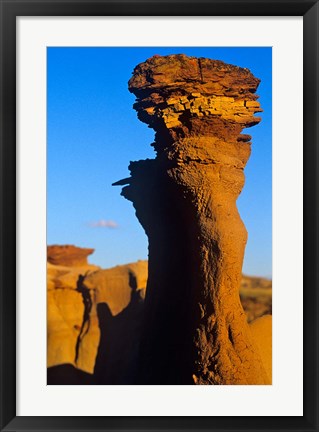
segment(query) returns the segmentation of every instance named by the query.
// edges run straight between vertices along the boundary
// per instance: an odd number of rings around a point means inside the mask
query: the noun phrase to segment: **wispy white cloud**
[[[111,220],[107,220],[101,219],[101,220],[89,223],[89,226],[93,228],[108,228],[113,229],[118,228],[118,224],[115,221]]]

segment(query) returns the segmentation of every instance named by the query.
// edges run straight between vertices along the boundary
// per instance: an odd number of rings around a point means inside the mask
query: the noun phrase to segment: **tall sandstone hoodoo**
[[[255,92],[260,82],[249,70],[214,60],[176,55],[163,56],[154,56],[136,67],[129,82],[129,89],[137,98],[135,105],[139,119],[155,130],[156,159],[130,162],[131,177],[114,184],[125,185],[121,195],[133,202],[137,216],[149,239],[149,273],[145,306],[145,317],[141,348],[140,378],[142,384],[270,384],[240,302],[239,291],[247,232],[236,207],[236,201],[244,185],[244,169],[251,152],[250,136],[240,132],[245,128],[258,124],[261,119],[253,115],[261,110]]]

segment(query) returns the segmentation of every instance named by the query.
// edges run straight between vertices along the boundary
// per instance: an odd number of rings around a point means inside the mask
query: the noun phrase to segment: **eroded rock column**
[[[131,176],[121,194],[133,202],[137,216],[149,237],[149,275],[145,305],[145,317],[140,369],[140,383],[153,384],[265,384],[269,382],[257,350],[254,344],[239,297],[239,290],[247,233],[236,206],[236,201],[244,185],[244,168],[250,155],[250,136],[241,134],[243,128],[255,125],[261,120],[253,115],[261,110],[255,94],[259,81],[249,70],[226,64],[220,61],[176,55],[166,57],[154,56],[136,67],[129,83],[129,90],[138,97],[134,106],[140,119],[156,131],[154,145],[157,154],[155,159],[130,163]]]

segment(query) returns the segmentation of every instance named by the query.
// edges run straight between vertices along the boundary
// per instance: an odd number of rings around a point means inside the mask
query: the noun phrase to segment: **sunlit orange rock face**
[[[143,301],[147,277],[147,261],[140,261],[102,270],[97,266],[89,264],[79,266],[79,257],[82,261],[86,256],[95,250],[66,245],[48,246],[47,281],[47,354],[48,384],[130,384],[135,383],[137,358],[136,348],[139,342]],[[70,252],[72,252],[72,262],[74,266],[70,265]],[[52,264],[53,257],[59,265]]]
[[[149,275],[145,301],[145,316],[141,349],[140,376],[141,384],[269,384],[270,380],[266,373],[240,303],[239,290],[247,232],[236,207],[236,201],[244,185],[244,169],[251,152],[250,136],[241,134],[243,128],[255,125],[261,120],[253,115],[261,110],[255,92],[260,82],[249,70],[226,64],[220,61],[176,55],[156,56],[137,66],[129,83],[129,89],[137,98],[135,105],[139,118],[156,131],[153,145],[157,153],[155,159],[130,163],[131,176],[121,194],[133,202],[137,216],[149,238]]]
[[[95,289],[82,289],[82,284],[78,284],[82,279],[97,271],[99,267],[87,263],[87,256],[93,253],[94,249],[81,248],[71,245],[53,245],[47,247],[47,349],[47,366],[51,367],[66,364],[71,365],[89,374],[93,373],[100,336],[100,332],[97,314],[95,296]]]

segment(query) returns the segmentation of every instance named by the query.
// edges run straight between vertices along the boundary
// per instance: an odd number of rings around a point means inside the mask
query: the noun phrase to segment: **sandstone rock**
[[[140,291],[134,291],[132,295],[130,303],[121,312],[114,316],[111,311],[107,303],[102,302],[98,304],[97,308],[101,333],[101,340],[96,360],[94,373],[97,383],[102,384],[139,384],[137,371],[139,349],[143,312],[143,302],[140,296]]]
[[[94,290],[90,290],[88,293],[91,299],[91,307],[89,311],[89,315],[87,318],[87,323],[83,322],[83,317],[82,320],[82,331],[79,337],[78,342],[78,346],[76,363],[76,367],[80,370],[89,373],[93,374],[95,366],[98,349],[100,342],[100,337],[101,335],[97,311],[96,294]]]
[[[205,135],[228,139],[229,135],[238,136],[241,129],[258,123],[261,118],[254,117],[254,113],[261,110],[255,92],[260,81],[252,75],[248,69],[244,69],[215,60],[191,58],[184,55],[173,55],[164,57],[153,57],[142,63],[135,68],[133,76],[129,82],[129,88],[138,98],[138,102],[134,106],[138,112],[139,119],[153,127],[158,134],[154,147],[159,150],[164,146],[190,133],[195,134]],[[171,105],[177,103],[181,97],[196,105],[216,109],[216,114],[220,119],[210,119],[209,124],[197,121],[203,114],[199,112],[192,112],[195,118],[190,124],[183,109],[179,111],[179,118],[182,114],[184,121],[179,124],[174,125],[174,130],[167,135],[160,120],[164,112],[168,114],[173,111]],[[231,121],[232,125],[225,126],[223,119]],[[150,106],[154,108],[151,114],[146,111]],[[207,126],[207,134],[204,132]]]
[[[100,338],[100,331],[96,311],[96,301],[94,291],[78,286],[67,288],[56,288],[51,280],[49,289],[47,293],[47,363],[48,367],[66,364],[71,364],[84,372],[93,374]]]
[[[264,315],[271,314],[272,312],[272,283],[270,279],[254,277],[250,277],[243,275],[240,290],[240,298],[244,309],[247,316],[248,322],[250,322]]]
[[[92,272],[83,277],[78,285],[81,268],[47,265],[48,285],[49,290],[48,297],[48,361],[50,384],[84,384],[88,382],[98,384],[136,384],[136,368],[143,313],[143,302],[148,273],[146,260],[109,269]],[[261,278],[242,276],[241,292],[254,298],[254,302],[247,312],[250,320],[259,314],[258,303],[266,292],[271,301],[271,281]],[[271,357],[271,334],[268,327],[265,334],[257,319],[252,324],[253,335],[259,349],[263,362],[266,362],[266,370],[270,378],[269,365]],[[89,320],[84,320],[85,304],[81,287],[89,294],[91,301]],[[59,367],[65,367],[70,364],[75,368],[73,372],[61,373]],[[69,283],[61,284],[61,276],[71,274]],[[75,370],[82,374],[72,380]],[[51,370],[56,372],[53,379]],[[86,282],[90,289],[86,288]]]
[[[92,254],[94,251],[94,249],[89,249],[81,248],[71,245],[62,245],[64,246],[57,245],[47,246],[47,261],[52,264],[70,267],[81,266],[87,266],[88,264],[87,259],[88,255]]]
[[[95,293],[82,287],[82,281],[87,274],[98,269],[100,267],[87,264],[88,251],[93,251],[93,249],[85,249],[72,246],[48,246],[47,279],[47,304],[48,308],[47,325],[48,338],[47,345],[47,366],[51,367],[69,363],[82,371],[93,374],[100,336],[100,332],[96,312]],[[62,263],[65,265],[53,265],[52,262]],[[73,262],[75,267],[70,266]]]
[[[132,292],[139,290],[145,290],[147,281],[147,261],[138,261],[138,262],[97,271],[88,275],[85,279],[84,284],[89,289],[94,289],[96,292],[96,303],[106,303],[110,309],[113,316],[117,315],[125,309],[129,305],[132,296]]]
[[[272,315],[265,315],[250,323],[250,327],[253,337],[255,344],[258,348],[266,371],[270,382],[272,381]]]
[[[138,262],[98,271],[87,275],[83,281],[83,287],[93,290],[96,296],[97,312],[97,317],[101,334],[100,342],[95,362],[94,373],[97,384],[136,384],[136,373],[138,350],[141,331],[143,307],[143,298],[147,280],[147,261],[138,261]],[[85,340],[83,340],[82,348],[86,349]]]
[[[76,346],[82,324],[84,307],[81,294],[73,290],[50,290],[47,294],[47,367],[65,364],[65,363],[75,365],[76,353]]]
[[[81,274],[84,277],[93,272],[98,270],[100,268],[97,266],[90,266],[88,265],[84,267],[67,267],[68,271],[61,272],[54,277],[55,288],[60,288],[77,289],[77,283]]]
[[[242,265],[247,233],[236,208],[236,200],[244,185],[243,170],[250,155],[250,143],[241,134],[242,129],[256,124],[261,120],[253,114],[260,110],[255,93],[259,83],[249,70],[214,60],[176,55],[153,57],[137,66],[129,83],[129,90],[136,95],[137,101],[134,106],[140,119],[155,130],[156,159],[130,163],[131,177],[122,191],[123,196],[133,202],[137,216],[149,238],[149,275],[145,303],[145,317],[141,348],[141,382],[148,384],[265,384],[270,382],[256,346],[239,299],[239,289]],[[183,109],[170,101],[181,99],[188,100]]]
[[[113,371],[99,371],[106,383],[116,380],[115,384],[126,378],[136,353],[132,347],[138,341],[141,321],[141,307],[138,302],[130,306],[129,312],[125,311],[131,303],[132,297],[135,292],[139,299],[143,299],[147,278],[147,261],[138,261],[138,262],[101,271],[98,266],[88,265],[71,267],[47,263],[48,313],[47,320],[48,342],[47,364],[49,368],[67,364],[72,365],[80,371],[93,374],[95,367],[100,345],[104,346],[112,344],[117,347],[107,362],[99,359],[100,369],[102,364],[107,368],[113,365]],[[112,323],[111,333],[113,342],[100,340],[100,324],[97,309],[100,302],[110,308],[112,316],[120,315],[116,323]],[[117,337],[121,337],[122,343],[116,342]],[[120,360],[124,354],[126,360]],[[128,350],[132,348],[132,354]],[[114,364],[117,363],[116,370]]]

